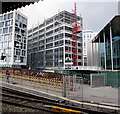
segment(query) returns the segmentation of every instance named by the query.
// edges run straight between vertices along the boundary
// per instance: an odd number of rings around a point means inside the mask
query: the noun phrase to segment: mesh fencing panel
[[[91,87],[98,87],[105,86],[105,74],[91,74],[90,77],[90,83]]]

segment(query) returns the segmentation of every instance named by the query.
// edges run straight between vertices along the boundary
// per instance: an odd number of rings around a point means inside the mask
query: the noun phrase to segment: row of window
[[[20,43],[16,41],[14,43],[14,47],[22,49],[26,49],[26,44]]]
[[[5,27],[7,28],[0,29],[0,34],[3,34],[12,32],[13,28],[11,27]]]
[[[20,57],[14,56],[14,62],[19,63],[19,62],[22,63],[26,63],[26,57]],[[19,60],[19,61],[18,62],[18,60]]]
[[[15,34],[15,40],[23,43],[26,44],[26,38],[21,36],[17,34]]]
[[[18,49],[14,49],[14,54],[17,55],[26,56],[26,51],[24,50]]]
[[[27,19],[19,14],[16,14],[16,19],[20,20],[19,21],[24,23],[27,24]]]
[[[0,16],[0,21],[1,21],[13,18],[13,13],[8,13],[10,14],[5,14]]]
[[[16,20],[15,22],[15,26],[19,27],[25,30],[27,29],[27,25],[23,24],[23,23]]]
[[[5,41],[4,42],[0,42],[0,48],[3,48],[12,47],[12,41],[7,41],[9,42]]]
[[[13,39],[12,38],[12,34],[7,34],[5,35],[0,35],[0,41],[5,41]]]
[[[0,27],[5,27],[13,25],[13,20],[8,20],[4,22],[0,22]]]
[[[12,49],[11,48],[7,48],[7,49],[2,50],[4,49],[0,49],[0,56],[3,52],[4,53],[7,55],[11,55]]]
[[[26,36],[27,32],[26,31],[21,29],[17,27],[15,27],[15,33],[20,34],[18,35]]]

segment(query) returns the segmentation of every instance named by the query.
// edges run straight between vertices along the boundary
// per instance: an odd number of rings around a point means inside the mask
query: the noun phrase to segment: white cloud
[[[70,12],[72,12],[72,10],[74,7],[74,2],[77,2],[77,13],[78,15],[82,14],[84,22],[84,26],[84,27],[86,26],[87,28],[97,32],[98,31],[114,16],[112,15],[115,15],[117,11],[117,3],[116,1],[120,1],[119,0],[112,0],[112,1],[112,3],[105,1],[107,2],[101,2],[102,0],[97,0],[97,1],[98,2],[94,2],[95,0],[87,0],[83,2],[83,0],[49,0],[44,0],[37,3],[36,3],[21,9],[22,12],[27,16],[28,16],[28,28],[31,28],[34,24],[34,26],[39,23],[42,23],[44,19],[45,19],[49,18],[58,13],[58,11],[61,11],[66,10]],[[85,25],[86,24],[87,22],[87,25]],[[107,0],[109,1],[111,0]]]

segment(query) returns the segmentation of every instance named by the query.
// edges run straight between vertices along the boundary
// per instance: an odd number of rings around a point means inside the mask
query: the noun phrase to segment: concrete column
[[[111,47],[110,45],[111,49],[111,59],[112,69],[113,71],[113,52],[112,48],[113,50],[112,45],[112,35],[111,24],[110,25],[110,43]]]

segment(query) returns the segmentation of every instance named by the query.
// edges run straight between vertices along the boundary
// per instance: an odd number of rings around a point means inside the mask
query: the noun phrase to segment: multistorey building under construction
[[[63,12],[60,12],[54,16],[46,20],[41,24],[33,28],[28,31],[28,67],[31,69],[51,68],[71,69],[71,66],[81,66],[82,64],[82,34],[83,33],[79,32],[74,33],[75,29],[80,27],[82,30],[82,17],[78,16],[76,16],[74,15],[76,14],[65,11],[61,11]],[[76,23],[77,21],[77,25],[81,25],[78,27],[79,26],[74,26]]]

